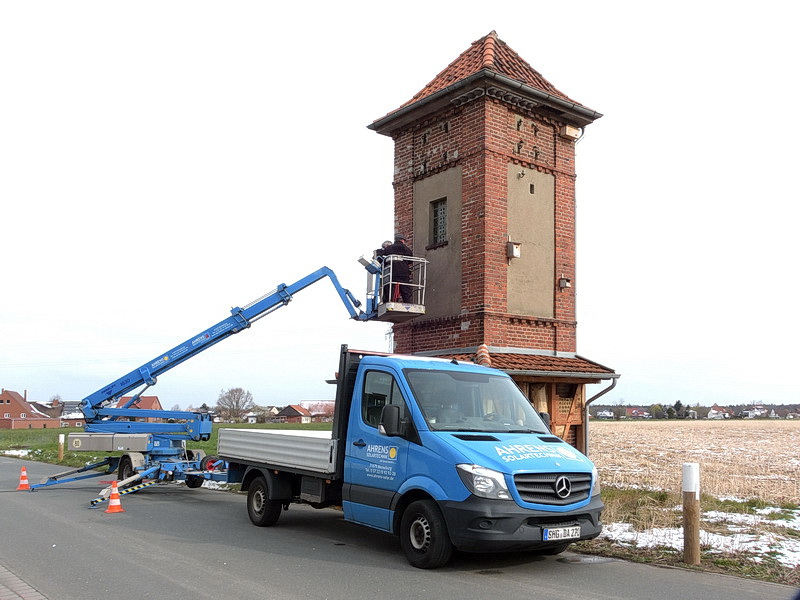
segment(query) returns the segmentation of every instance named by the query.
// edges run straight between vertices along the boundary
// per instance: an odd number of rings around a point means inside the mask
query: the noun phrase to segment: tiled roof
[[[297,416],[310,417],[311,413],[303,407],[299,405],[289,405],[278,413],[278,416],[283,416],[290,417]]]
[[[134,408],[154,410],[163,410],[160,401],[157,396],[141,396],[138,402],[129,408]],[[126,403],[130,401],[132,397],[122,397],[117,403],[116,408],[120,408],[124,407]]]
[[[425,98],[485,69],[522,83],[572,104],[578,104],[557,89],[504,42],[499,39],[496,32],[493,31],[476,41],[410,100],[401,106],[397,110]]]
[[[599,378],[606,379],[616,374],[613,370],[587,359],[579,357],[563,357],[516,353],[492,353],[490,357],[491,367],[510,372],[522,372],[522,371],[559,374],[591,375]],[[446,356],[442,358],[454,358],[461,361],[475,361],[475,354],[455,354]]]

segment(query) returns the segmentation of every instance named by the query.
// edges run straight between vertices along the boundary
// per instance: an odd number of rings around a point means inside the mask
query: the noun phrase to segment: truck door
[[[343,508],[346,519],[381,529],[390,531],[392,524],[392,512],[390,508],[394,495],[404,480],[409,442],[401,437],[388,437],[379,432],[378,425],[383,407],[390,404],[399,405],[402,419],[409,415],[408,408],[396,378],[391,372],[375,369],[365,372],[362,390],[356,390],[348,427],[349,431],[345,455],[345,484]]]

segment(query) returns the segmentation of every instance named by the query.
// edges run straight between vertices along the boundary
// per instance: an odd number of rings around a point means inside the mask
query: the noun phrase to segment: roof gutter
[[[517,89],[522,91],[526,94],[535,97],[545,103],[554,104],[571,112],[577,113],[591,122],[603,116],[602,114],[577,103],[564,100],[523,83],[492,71],[488,71],[484,74],[487,78],[494,79],[509,87]]]
[[[475,82],[482,79],[492,79],[510,88],[518,90],[529,96],[534,98],[543,103],[558,107],[572,113],[586,121],[583,125],[587,124],[603,116],[602,114],[574,102],[567,101],[505,76],[488,69],[483,69],[453,84],[418,101],[405,106],[375,121],[367,127],[380,133],[389,133],[382,130],[391,122],[400,119],[409,113],[429,104],[463,88],[469,87]]]
[[[593,379],[600,380],[615,379],[620,376],[615,373],[585,372],[563,371],[541,370],[523,370],[501,369],[505,372],[511,375],[516,375],[542,377],[554,377],[580,379]]]

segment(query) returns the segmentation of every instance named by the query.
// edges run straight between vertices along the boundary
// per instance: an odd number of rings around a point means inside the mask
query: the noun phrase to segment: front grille
[[[591,490],[591,473],[519,473],[514,476],[514,483],[522,500],[529,503],[564,506],[582,501],[588,498]],[[566,477],[571,487],[570,494],[563,498],[559,497],[556,491],[556,484],[561,476]]]

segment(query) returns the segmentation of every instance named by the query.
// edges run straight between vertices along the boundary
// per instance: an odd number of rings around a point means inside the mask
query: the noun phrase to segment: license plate
[[[580,526],[572,526],[574,527],[552,528],[547,528],[543,530],[543,540],[548,541],[561,540],[579,538],[581,534],[581,530]]]

